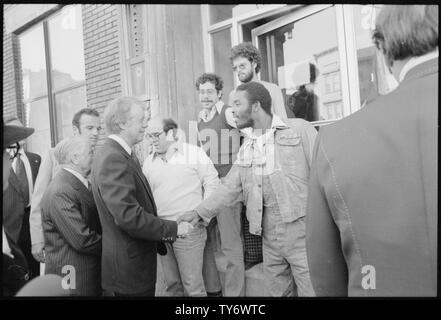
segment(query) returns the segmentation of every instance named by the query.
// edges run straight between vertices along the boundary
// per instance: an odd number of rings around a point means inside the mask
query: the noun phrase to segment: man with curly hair
[[[241,224],[240,213],[242,209],[241,203],[225,209],[225,213],[217,218],[212,220],[207,229],[208,236],[204,254],[204,278],[208,297],[219,295],[222,288],[222,295],[232,297],[245,295],[245,275],[243,246],[241,236]],[[213,162],[222,182],[233,165],[240,146],[240,134],[233,117],[232,108],[222,101],[223,80],[217,75],[213,73],[204,73],[197,79],[196,84],[202,109],[199,114],[198,121],[198,128],[201,145]]]
[[[244,42],[234,46],[231,50],[230,59],[233,69],[237,74],[238,78],[241,83],[247,83],[252,81],[259,82],[265,86],[265,87],[270,93],[272,101],[272,111],[284,120],[287,120],[287,114],[281,89],[276,84],[260,80],[259,80],[257,75],[260,71],[262,62],[262,56],[258,49],[250,42]],[[229,105],[233,105],[233,97],[234,89],[229,95]]]

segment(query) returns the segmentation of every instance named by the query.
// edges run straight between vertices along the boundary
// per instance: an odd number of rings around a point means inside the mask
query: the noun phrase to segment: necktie
[[[16,174],[23,194],[25,205],[26,207],[29,203],[29,186],[25,168],[24,164],[21,158],[21,154],[19,153],[18,152],[16,159]]]

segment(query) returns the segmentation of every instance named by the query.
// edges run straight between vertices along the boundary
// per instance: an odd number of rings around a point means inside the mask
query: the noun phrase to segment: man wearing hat
[[[2,245],[3,259],[2,286],[3,296],[11,296],[26,283],[29,278],[29,272],[27,268],[26,258],[16,242],[11,236],[11,231],[7,220],[9,213],[4,211],[4,215],[2,231]],[[26,128],[18,126],[7,126],[2,123],[3,128],[3,187],[4,199],[9,186],[9,177],[10,177],[12,161],[17,157],[20,146],[17,142],[26,138],[34,132],[34,128]],[[6,150],[9,148],[11,153]]]
[[[31,197],[33,193],[34,186],[41,162],[41,157],[37,154],[30,152],[24,152],[25,139],[16,142],[20,145],[18,152],[12,163],[12,167],[10,170],[9,183],[9,187],[4,193],[3,209],[4,215],[4,225],[8,227],[12,240],[18,244],[26,259],[27,266],[30,272],[30,278],[34,278],[40,274],[40,265],[38,261],[33,258],[31,251],[31,239],[29,222],[29,218],[31,206]],[[15,118],[6,121],[6,125],[10,125],[24,127],[20,120]]]

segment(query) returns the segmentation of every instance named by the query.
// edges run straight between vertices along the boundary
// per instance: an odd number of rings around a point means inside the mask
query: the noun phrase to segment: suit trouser
[[[18,241],[18,244],[26,259],[30,273],[31,271],[30,279],[40,276],[40,263],[33,258],[32,252],[32,248],[30,232],[30,225],[29,221],[30,211],[30,207],[26,207],[24,213],[22,225]]]
[[[203,262],[202,264],[204,250],[207,237],[206,229],[203,225],[198,225],[184,238],[179,238],[172,244],[166,242],[167,254],[159,257],[163,272],[163,276],[166,286],[165,290],[166,296],[190,296],[195,297],[202,296],[206,296],[206,292],[202,274]]]
[[[208,292],[212,292],[219,291],[219,279],[222,288],[223,296],[232,297],[245,295],[245,274],[243,248],[241,233],[241,216],[242,204],[239,203],[222,211],[217,217],[215,222],[210,224],[207,229],[208,235],[206,248],[204,254],[204,279],[206,286]],[[215,266],[219,275],[217,279]]]

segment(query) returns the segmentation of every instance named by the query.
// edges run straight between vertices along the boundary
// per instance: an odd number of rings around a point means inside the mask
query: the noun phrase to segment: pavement
[[[263,272],[263,265],[264,264],[260,263],[245,271],[245,278],[245,296],[250,297],[259,297],[268,296],[264,283]],[[165,284],[162,269],[160,264],[158,260],[157,275],[157,280],[156,291],[155,296],[160,297],[166,296],[165,289]]]

